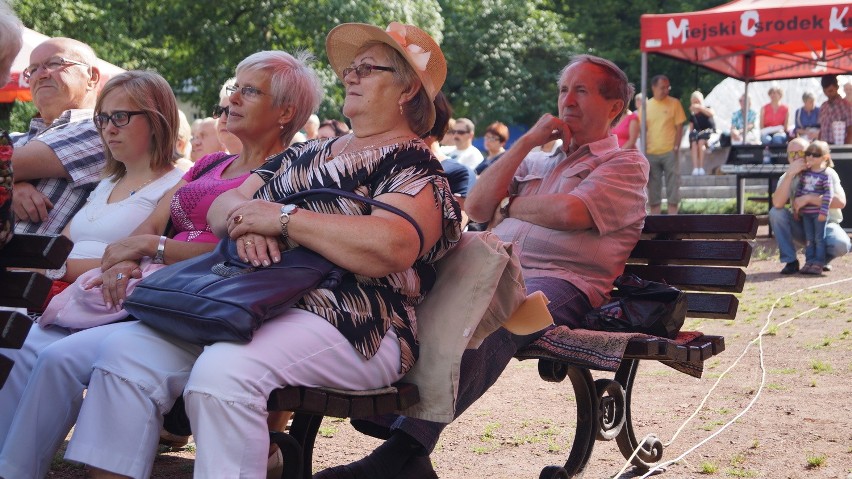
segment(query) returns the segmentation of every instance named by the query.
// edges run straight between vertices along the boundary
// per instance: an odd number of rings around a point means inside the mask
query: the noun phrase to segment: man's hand
[[[791,162],[788,168],[788,173],[791,177],[799,174],[803,171],[807,169],[807,166],[803,158],[798,158]]]
[[[570,143],[573,136],[569,127],[560,119],[550,114],[545,114],[523,135],[528,139],[530,143],[536,146],[540,146],[557,139],[563,139],[563,149],[567,148]]]
[[[49,211],[53,209],[53,204],[44,194],[39,191],[31,184],[27,182],[19,182],[14,184],[13,191],[13,209],[18,220],[27,221],[34,223],[40,223],[47,220]]]

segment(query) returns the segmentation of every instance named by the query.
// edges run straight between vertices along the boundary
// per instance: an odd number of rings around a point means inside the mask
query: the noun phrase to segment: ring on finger
[[[243,219],[243,215],[238,215],[233,218],[234,224],[239,224],[241,223]]]
[[[123,279],[124,278],[124,274],[122,273],[118,273],[116,277],[116,280],[119,281]]]
[[[251,240],[245,240],[244,243],[246,246],[250,246],[254,244],[255,243]]]

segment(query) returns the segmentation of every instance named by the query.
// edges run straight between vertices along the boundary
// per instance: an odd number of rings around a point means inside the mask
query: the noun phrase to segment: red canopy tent
[[[16,100],[23,101],[31,101],[31,96],[28,82],[22,77],[21,73],[29,64],[30,54],[34,48],[51,37],[49,37],[25,27],[23,30],[23,44],[21,49],[12,64],[10,81],[0,88],[0,103],[10,103]],[[99,83],[100,88],[104,85],[108,79],[125,71],[124,70],[103,60],[98,59],[95,66],[99,69],[101,76]]]
[[[689,62],[744,81],[747,89],[749,81],[756,81],[817,76],[828,74],[844,74],[852,71],[852,4],[847,0],[736,0],[720,6],[697,12],[665,14],[649,14],[641,16],[642,88],[644,98],[647,80],[647,53],[654,53]]]

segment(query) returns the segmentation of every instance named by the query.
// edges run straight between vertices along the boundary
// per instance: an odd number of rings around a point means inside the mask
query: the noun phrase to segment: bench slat
[[[646,339],[634,339],[629,342],[624,355],[624,359],[655,360],[673,362],[686,362],[698,364],[724,351],[724,339],[719,336],[703,336],[685,345],[675,345],[663,339],[654,338]]]
[[[756,236],[758,225],[757,218],[753,215],[650,215],[646,217],[643,233],[668,239],[687,238],[697,238],[708,239],[712,238],[725,239],[752,239]]]
[[[718,266],[745,266],[749,264],[752,251],[752,245],[745,241],[691,240],[640,240],[631,253],[630,258],[631,262],[640,259],[646,260],[651,264],[689,264],[693,265],[710,264]]]
[[[625,272],[635,274],[641,278],[652,281],[661,282],[677,287],[683,290],[725,292],[741,292],[745,284],[746,274],[741,268],[702,266],[663,265],[652,265],[630,264],[625,266]]]
[[[30,310],[39,310],[44,306],[44,302],[48,295],[52,286],[52,281],[45,276],[35,272],[25,271],[4,271],[0,270],[0,283],[3,286],[0,290],[0,304],[10,307],[23,308]]]
[[[16,234],[3,248],[3,253],[0,257],[0,268],[12,266],[19,267],[50,269],[59,269],[64,262],[73,247],[71,240],[61,235],[46,235]]]
[[[29,316],[16,311],[2,310],[0,313],[0,348],[13,349],[19,349],[23,346],[24,342],[33,323]]]

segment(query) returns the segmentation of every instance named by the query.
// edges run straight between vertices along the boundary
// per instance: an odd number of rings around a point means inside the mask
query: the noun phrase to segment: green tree
[[[697,11],[721,5],[729,0],[634,0],[627,2],[620,0],[549,0],[549,8],[565,17],[565,28],[579,35],[588,52],[612,60],[623,69],[639,91],[641,86],[640,18],[642,14],[652,14]],[[690,93],[697,89],[706,94],[725,77],[697,66],[658,55],[648,55],[648,78],[656,74],[667,74],[672,84],[672,95],[679,98],[688,107]]]
[[[482,128],[493,121],[501,121],[508,124],[533,124],[543,112],[555,112],[558,74],[571,55],[582,49],[574,36],[564,28],[564,23],[556,12],[543,9],[543,2],[539,0],[456,0],[442,2],[446,26],[442,48],[450,65],[445,90],[457,117],[469,117]]]
[[[182,98],[205,110],[215,103],[222,83],[231,76],[240,60],[257,51],[275,49],[290,51],[305,49],[314,53],[319,60],[316,65],[326,89],[327,97],[321,109],[321,115],[338,117],[343,96],[339,81],[327,65],[324,44],[326,34],[334,26],[343,22],[359,22],[385,25],[393,20],[416,24],[438,36],[443,25],[437,0],[410,2],[399,0],[301,0],[248,2],[232,0],[205,2],[175,0],[168,2],[117,0],[18,0],[13,6],[25,24],[50,36],[68,36],[89,43],[103,59],[127,69],[151,68],[163,75]]]

